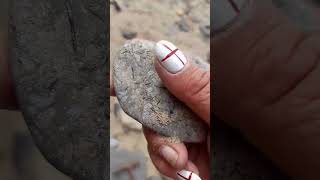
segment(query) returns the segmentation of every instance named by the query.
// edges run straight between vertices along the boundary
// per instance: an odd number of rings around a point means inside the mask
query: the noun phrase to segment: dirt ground
[[[210,32],[210,5],[208,0],[198,0],[200,1],[186,0],[182,1],[178,0],[119,0],[111,2],[110,11],[111,15],[110,32],[110,43],[111,65],[119,49],[128,39],[135,38],[145,39],[155,41],[164,40],[168,40],[172,42],[188,56],[198,56],[205,60],[208,59],[210,51],[208,32]],[[111,137],[119,141],[119,146],[130,151],[140,151],[144,153],[147,166],[146,177],[154,176],[160,178],[161,176],[152,163],[148,155],[147,148],[147,144],[141,130],[141,125],[131,118],[126,115],[121,109],[116,98],[111,98],[111,119],[110,123],[111,131]]]

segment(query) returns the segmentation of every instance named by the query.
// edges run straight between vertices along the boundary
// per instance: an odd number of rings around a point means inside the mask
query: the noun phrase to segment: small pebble
[[[112,0],[111,2],[110,0],[110,5],[113,5],[114,6],[116,11],[119,12],[123,11],[122,10],[122,9],[119,4],[116,0]]]
[[[210,25],[203,25],[199,27],[200,32],[201,32],[204,37],[210,37]]]
[[[117,148],[119,145],[120,144],[118,140],[113,138],[110,138],[110,147],[113,148]]]
[[[183,16],[185,13],[183,9],[178,9],[177,11],[176,9],[176,14],[179,16]]]
[[[188,32],[192,29],[191,28],[186,19],[185,18],[181,18],[181,20],[177,21],[176,24],[178,27],[180,31],[184,32]]]
[[[137,38],[137,32],[129,30],[124,30],[123,32],[122,30],[122,35],[125,39],[130,40],[135,38],[136,36]]]

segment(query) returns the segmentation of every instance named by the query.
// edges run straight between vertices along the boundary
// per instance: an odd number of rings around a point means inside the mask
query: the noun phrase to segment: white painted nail
[[[178,172],[177,171],[176,180],[201,180],[201,178],[196,174],[192,172],[186,170],[182,170]]]
[[[213,26],[213,31],[221,31],[225,29],[239,14],[241,9],[247,1],[248,0],[216,0],[213,5],[213,14],[212,19],[213,17],[213,21],[212,28]]]
[[[159,61],[167,71],[174,74],[182,70],[187,62],[187,60],[183,53],[173,44],[170,42],[162,40],[157,43],[154,50],[157,57]]]

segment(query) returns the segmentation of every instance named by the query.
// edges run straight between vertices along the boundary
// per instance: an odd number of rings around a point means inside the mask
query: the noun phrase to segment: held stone
[[[113,65],[113,75],[115,90],[121,106],[126,113],[147,127],[167,137],[175,137],[182,141],[189,142],[202,142],[206,137],[207,131],[204,124],[190,109],[168,92],[168,91],[163,85],[154,68],[154,62],[156,58],[153,50],[156,43],[143,40],[134,40],[127,43],[122,47],[117,56]]]

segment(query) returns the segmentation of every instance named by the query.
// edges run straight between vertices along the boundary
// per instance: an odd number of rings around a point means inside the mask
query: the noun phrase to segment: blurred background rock
[[[8,111],[0,110],[0,176],[0,180],[67,180],[71,180],[61,173],[48,163],[43,157],[35,146],[32,140],[26,125],[20,112]],[[6,0],[0,2],[0,47],[6,47],[7,28],[8,8],[8,4]]]

